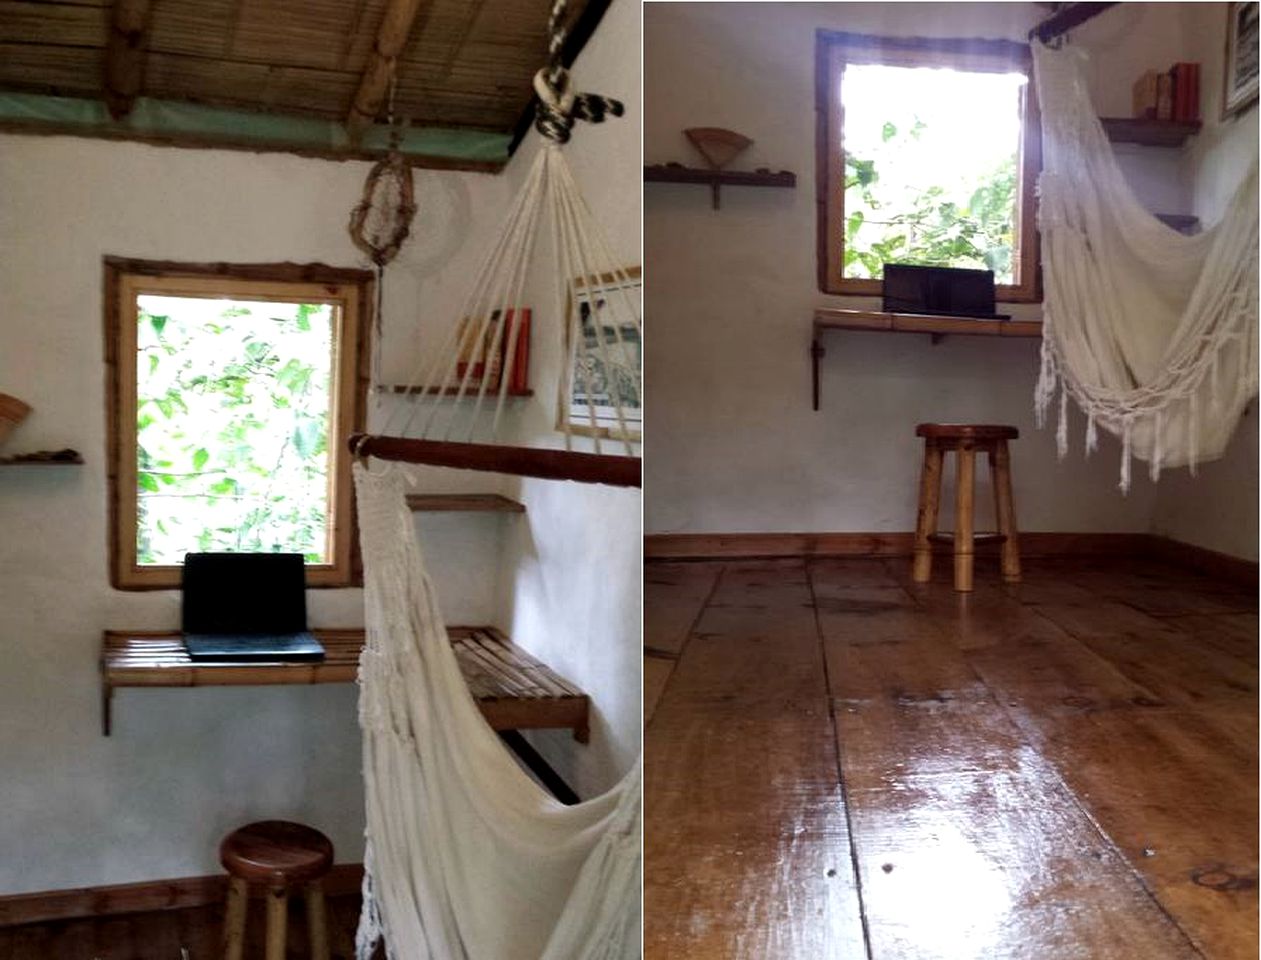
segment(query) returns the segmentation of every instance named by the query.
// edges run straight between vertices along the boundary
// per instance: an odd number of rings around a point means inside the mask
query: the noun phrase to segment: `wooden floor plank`
[[[801,562],[731,563],[685,649],[645,736],[645,957],[651,960],[684,957],[700,960],[763,957],[785,960],[865,956],[863,937],[822,662],[809,586]]]
[[[217,960],[222,956],[221,939],[222,907],[215,905],[102,917],[87,917],[0,928],[0,956],[7,960],[181,960],[181,949],[187,949],[189,960]],[[354,960],[354,934],[359,916],[359,895],[340,895],[327,898],[332,960]],[[245,957],[263,956],[265,921],[262,899],[255,899],[249,906]],[[290,910],[288,957],[308,956],[304,909],[298,896]]]
[[[644,645],[646,649],[677,656],[722,571],[723,564],[714,562],[683,563],[653,562],[646,565],[644,577]]]
[[[1200,955],[1146,892],[1118,852],[1089,822],[1052,770],[1031,754],[1015,770],[921,777],[897,789],[851,791],[849,795],[873,957],[933,960],[1048,957],[1099,960],[1194,958]]]
[[[788,844],[792,832],[823,816],[829,799],[820,761],[829,745],[817,735],[818,672],[827,675],[844,807],[871,960],[914,958],[1237,958],[1257,956],[1257,628],[1255,597],[1141,558],[1039,559],[1029,563],[1023,583],[1006,585],[981,563],[972,595],[955,594],[945,564],[931,584],[914,584],[904,560],[843,559],[811,560],[809,584],[795,562],[732,565],[700,618],[647,734],[648,957],[798,956],[808,935],[771,907],[818,903],[820,893],[784,877],[808,877],[823,865],[817,844]],[[801,611],[814,612],[824,648],[822,672]]]
[[[1256,676],[1249,677],[1246,665],[1237,657],[1214,646],[1200,644],[1194,634],[1180,629],[1167,618],[1158,618],[1129,605],[1114,601],[1101,601],[1090,607],[1051,605],[1037,607],[1039,611],[1120,672],[1164,701],[1181,705],[1236,703],[1248,708],[1255,706],[1257,699]]]
[[[834,581],[835,571],[812,567],[817,591],[843,601],[819,612],[836,709],[836,726],[873,958],[1070,957],[1196,957],[1196,950],[1150,895],[1120,852],[1082,810],[1053,765],[1038,755],[970,663],[975,656],[1004,660],[1019,650],[1074,642],[1066,634],[1036,625],[1036,617],[1000,591],[983,591],[978,603],[960,602],[932,586],[915,592],[938,613],[890,604],[882,612],[843,602],[847,587]],[[1125,682],[1083,649],[1075,658],[1041,655],[1052,682],[1102,672],[1112,681]],[[854,587],[849,594],[869,599],[871,587]]]
[[[1205,956],[1221,960],[1254,960],[1258,942],[1256,831],[1238,820],[1224,816],[1212,806],[1161,803],[1121,807],[1096,803],[1092,811],[1130,862],[1136,865],[1150,889]]]
[[[674,663],[673,659],[646,655],[643,659],[643,701],[644,725],[650,722],[673,669]]]

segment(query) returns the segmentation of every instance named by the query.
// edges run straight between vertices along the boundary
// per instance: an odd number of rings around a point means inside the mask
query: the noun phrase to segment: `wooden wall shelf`
[[[495,512],[524,513],[526,508],[523,503],[498,494],[463,493],[465,494],[411,494],[406,497],[407,506],[414,512]]]
[[[935,344],[947,335],[988,336],[1024,338],[1040,338],[1042,334],[1042,321],[994,320],[981,320],[953,317],[905,314],[829,308],[818,308],[814,313],[812,342],[810,350],[812,361],[812,393],[814,410],[819,410],[819,360],[826,354],[821,342],[821,335],[830,330],[850,330],[929,334]]]
[[[56,451],[37,451],[29,453],[4,456],[0,456],[0,466],[40,466],[81,465],[85,462],[80,452],[70,449],[64,449]]]
[[[789,171],[774,172],[764,168],[752,171],[717,170],[686,167],[676,163],[646,166],[644,170],[644,182],[706,184],[711,187],[714,210],[720,209],[720,186],[725,185],[790,188],[796,188],[796,174]]]
[[[1183,121],[1136,119],[1131,118],[1101,118],[1101,122],[1110,141],[1114,143],[1135,143],[1149,146],[1170,147],[1179,147],[1192,135],[1198,133],[1202,125],[1201,121]]]
[[[193,663],[179,633],[143,631],[105,631],[101,657],[103,734],[110,735],[113,689],[120,687],[180,687],[351,683],[357,680],[358,660],[364,637],[363,629],[313,630],[325,648],[327,658],[323,662],[225,663]],[[496,730],[569,728],[580,742],[587,742],[589,727],[589,696],[491,627],[452,626],[447,629],[464,677],[487,722]]]

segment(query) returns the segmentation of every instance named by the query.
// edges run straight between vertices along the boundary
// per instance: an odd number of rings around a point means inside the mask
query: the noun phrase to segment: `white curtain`
[[[1158,220],[1140,205],[1126,181],[1092,105],[1081,68],[1085,53],[1070,46],[1057,51],[1034,43],[1034,60],[1043,131],[1043,171],[1038,184],[1044,289],[1042,367],[1035,397],[1040,423],[1059,389],[1059,451],[1067,450],[1067,403],[1070,396],[1088,417],[1086,451],[1094,448],[1098,426],[1122,439],[1121,488],[1129,489],[1131,456],[1147,461],[1154,480],[1163,466],[1194,465],[1221,456],[1247,402],[1257,393],[1258,307],[1258,185],[1256,161],[1220,222],[1195,236],[1184,236]]]

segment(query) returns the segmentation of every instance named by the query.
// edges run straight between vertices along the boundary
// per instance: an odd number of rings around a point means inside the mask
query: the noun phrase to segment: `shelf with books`
[[[1107,117],[1100,120],[1110,141],[1114,143],[1135,143],[1149,146],[1170,147],[1179,147],[1191,136],[1199,132],[1202,125],[1200,120],[1181,121],[1152,119]]]

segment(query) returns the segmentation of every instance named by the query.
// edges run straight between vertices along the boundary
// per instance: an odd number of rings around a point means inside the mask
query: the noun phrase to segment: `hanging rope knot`
[[[568,71],[563,68],[552,69],[544,68],[536,73],[533,84],[540,103],[534,126],[542,135],[559,144],[568,143],[575,120],[581,120],[592,123],[601,123],[609,116],[620,117],[624,112],[623,104],[618,100],[591,93],[576,93],[572,91]]]

